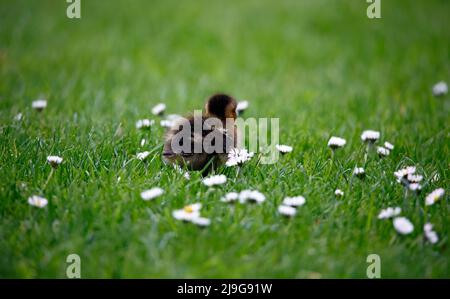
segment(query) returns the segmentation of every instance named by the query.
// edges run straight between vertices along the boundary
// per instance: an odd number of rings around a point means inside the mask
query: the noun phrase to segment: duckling
[[[219,93],[209,97],[205,105],[204,112],[200,115],[189,116],[178,120],[174,125],[169,128],[166,134],[162,156],[163,160],[166,164],[172,164],[181,166],[185,165],[191,170],[201,170],[204,172],[208,172],[212,169],[226,162],[228,153],[232,148],[236,147],[237,139],[237,133],[235,122],[237,116],[236,109],[237,103],[234,98],[226,94]]]

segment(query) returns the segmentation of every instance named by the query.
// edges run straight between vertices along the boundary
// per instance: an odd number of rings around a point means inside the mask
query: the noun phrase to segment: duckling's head
[[[216,117],[224,122],[227,118],[235,120],[237,116],[236,110],[237,104],[236,100],[232,97],[226,94],[218,93],[211,96],[207,101],[205,107],[205,112],[208,117]]]

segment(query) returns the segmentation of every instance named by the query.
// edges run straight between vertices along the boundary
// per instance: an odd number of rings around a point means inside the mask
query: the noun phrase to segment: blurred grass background
[[[449,97],[433,99],[430,88],[439,80],[450,81],[449,18],[450,4],[446,1],[382,1],[382,19],[371,20],[366,17],[366,1],[121,1],[81,0],[82,19],[67,19],[65,1],[0,1],[0,111],[1,127],[0,152],[0,277],[65,277],[65,256],[77,252],[82,259],[82,277],[366,277],[366,255],[377,252],[382,258],[382,277],[449,277],[448,220],[449,205],[446,200],[430,209],[429,216],[442,240],[434,247],[423,242],[422,227],[424,220],[414,203],[403,212],[415,225],[414,235],[398,237],[389,221],[377,221],[379,209],[402,204],[402,188],[394,182],[392,173],[401,166],[415,164],[425,176],[424,194],[440,186],[449,191]],[[138,145],[143,135],[133,127],[137,119],[150,116],[150,108],[161,101],[168,105],[168,113],[184,113],[203,106],[204,99],[215,91],[224,91],[251,102],[246,117],[280,117],[281,142],[295,146],[294,152],[275,165],[244,167],[240,177],[214,192],[208,192],[195,173],[189,183],[161,163],[157,149],[162,141],[163,130],[155,127],[148,136],[149,144],[142,148]],[[361,164],[359,134],[369,128],[382,131],[382,139],[396,144],[395,152],[383,162],[373,157],[366,168],[369,177],[363,182],[346,182],[355,164]],[[204,230],[172,220],[172,209],[200,200],[214,223]],[[257,188],[268,196],[268,201],[261,207],[228,207],[217,200],[227,191],[249,188]],[[285,195],[305,194],[307,204],[292,221],[283,221],[275,210]],[[325,143],[331,135],[343,136],[349,143],[339,154],[342,165],[330,174],[326,171],[330,155]],[[40,190],[50,170],[44,159],[50,154],[59,154],[66,159],[45,190]],[[165,196],[152,202],[142,202],[139,192],[155,185],[167,190]],[[25,199],[32,194],[42,194],[51,202],[43,211],[29,206]],[[49,107],[40,115],[31,110],[31,101],[41,95],[48,99]],[[137,151],[156,149],[147,167],[132,159]],[[332,196],[335,188],[344,189],[347,197],[338,201]],[[19,111],[25,115],[20,124],[12,120]],[[441,178],[437,183],[430,180],[437,172]]]

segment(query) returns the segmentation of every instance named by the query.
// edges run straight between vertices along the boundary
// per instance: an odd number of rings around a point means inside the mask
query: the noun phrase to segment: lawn
[[[440,80],[450,82],[450,3],[446,1],[382,1],[382,19],[367,19],[367,1],[256,1],[209,1],[81,0],[82,19],[67,19],[65,1],[0,1],[0,278],[66,278],[66,257],[74,252],[80,256],[82,278],[365,278],[369,253],[380,255],[382,278],[450,278],[449,219],[450,155],[450,96],[433,97],[431,87]],[[190,180],[161,161],[164,129],[156,123],[149,132],[135,129],[137,119],[152,118],[151,107],[160,102],[167,104],[167,113],[185,114],[202,107],[207,96],[221,90],[251,103],[244,117],[280,118],[280,142],[294,147],[274,165],[261,165],[252,160],[240,169],[221,167],[215,172],[228,175],[227,183],[212,189],[204,186],[199,172],[192,172]],[[365,163],[361,133],[368,128],[381,132],[380,144],[389,141],[396,146],[388,157],[381,159],[372,152]],[[395,181],[394,171],[413,164],[423,177],[421,194],[406,197],[403,186]],[[171,212],[193,202],[202,202],[202,215],[211,219],[211,225],[203,228],[174,219]],[[259,205],[227,204],[219,201],[227,192],[252,188],[261,191],[267,199]],[[411,234],[401,235],[394,229],[392,219],[376,219],[383,208],[398,206],[415,227]],[[276,211],[285,196],[304,195],[307,203],[289,220]],[[344,137],[348,143],[332,157],[326,142],[332,136]],[[433,206],[425,206],[425,196],[436,188],[444,188],[447,194]],[[158,185],[166,192],[152,201],[143,201],[140,192]],[[423,226],[428,220],[440,237],[433,245],[424,238]],[[48,206],[39,209],[26,202],[30,195],[41,195],[48,199]],[[60,155],[64,160],[49,179],[52,167],[46,162],[47,155]],[[48,107],[40,113],[32,109],[31,102],[42,96],[48,100]],[[354,166],[365,167],[366,179],[352,177]],[[151,153],[145,162],[136,159],[136,153],[147,150]],[[346,193],[339,199],[333,194],[337,187]],[[22,112],[22,120],[14,120]]]

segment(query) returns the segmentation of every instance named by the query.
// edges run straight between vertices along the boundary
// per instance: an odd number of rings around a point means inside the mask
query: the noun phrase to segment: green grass
[[[439,80],[450,81],[449,1],[382,1],[382,20],[368,20],[365,1],[141,1],[82,1],[82,19],[70,21],[65,15],[66,1],[12,1],[0,0],[0,277],[65,277],[67,254],[76,253],[81,257],[81,273],[84,278],[176,277],[193,278],[253,278],[270,277],[305,278],[319,275],[324,278],[366,277],[366,256],[372,252],[381,256],[381,277],[450,277],[449,224],[449,96],[437,99],[431,95],[431,86]],[[137,119],[151,116],[150,108],[161,100],[168,105],[168,112],[182,114],[203,106],[204,98],[216,91],[223,91],[250,101],[247,117],[278,117],[280,121],[280,142],[294,146],[294,150],[274,165],[245,165],[236,180],[233,169],[218,169],[230,177],[227,184],[211,191],[201,184],[201,175],[192,172],[190,182],[162,163],[160,157],[163,129],[157,126],[144,136],[150,141],[143,149],[139,144],[144,134],[134,128]],[[405,165],[416,165],[425,178],[422,195],[409,199],[402,214],[415,224],[412,235],[400,236],[394,231],[391,221],[376,219],[380,209],[403,204],[403,189],[394,179],[392,172]],[[364,129],[381,130],[382,138],[395,144],[395,149],[388,158],[381,160],[372,154],[366,166],[367,178],[363,181],[352,179],[351,173],[356,164],[363,165],[363,148],[359,136]],[[424,242],[422,229],[425,219],[421,213],[425,194],[441,186],[448,191],[445,199],[427,209],[427,217],[441,237],[435,246]],[[211,226],[203,229],[177,221],[170,216],[173,210],[199,200],[204,206],[203,214],[212,220]],[[230,206],[218,201],[227,191],[255,188],[267,195],[267,201],[257,206],[242,205]],[[283,219],[276,210],[284,196],[303,194],[308,200],[294,219]],[[343,136],[349,143],[335,155],[340,163],[330,168],[330,152],[325,143],[331,135]],[[48,154],[62,155],[65,160],[42,191],[51,168],[45,161]],[[139,192],[154,186],[166,189],[165,195],[149,203],[140,199]],[[40,209],[27,205],[27,197],[38,193],[49,199],[48,207]],[[48,97],[49,107],[40,114],[31,109],[31,102],[40,95]],[[135,154],[143,150],[153,150],[146,166],[135,159]],[[337,187],[345,192],[345,198],[336,199],[333,194]],[[21,122],[12,120],[19,111],[24,114]],[[436,182],[430,180],[437,172],[441,178]]]

